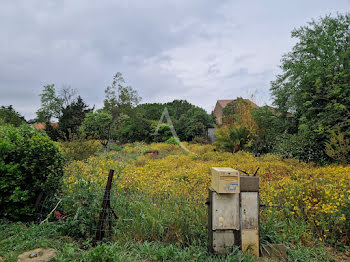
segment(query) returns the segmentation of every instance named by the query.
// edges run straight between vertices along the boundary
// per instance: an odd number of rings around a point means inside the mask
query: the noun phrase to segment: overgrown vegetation
[[[248,153],[240,152],[235,154],[214,152],[214,146],[186,145],[193,154],[188,154],[178,146],[158,143],[149,145],[143,144],[135,144],[127,145],[121,150],[89,158],[86,162],[79,161],[71,163],[67,168],[67,175],[65,179],[66,190],[80,194],[80,187],[85,185],[85,188],[99,188],[103,190],[109,169],[121,170],[121,164],[123,168],[115,182],[116,199],[126,199],[124,206],[116,205],[118,210],[130,210],[129,216],[125,215],[126,220],[131,219],[138,225],[133,231],[133,225],[120,227],[130,229],[129,236],[134,235],[136,239],[148,240],[153,239],[162,240],[167,229],[171,228],[174,232],[176,242],[180,243],[194,232],[202,227],[202,235],[206,222],[206,208],[204,204],[210,182],[210,168],[214,166],[225,166],[244,170],[253,174],[258,166],[261,183],[261,202],[266,205],[266,214],[282,221],[305,221],[309,234],[305,232],[304,238],[312,239],[319,238],[323,241],[336,246],[349,245],[350,191],[350,185],[348,179],[349,166],[337,166],[319,167],[294,160],[283,160],[280,156],[272,155],[257,158]],[[144,236],[137,232],[143,228],[136,223],[138,216],[145,221]],[[183,210],[189,210],[182,215],[189,217],[194,216],[190,220],[194,227],[188,225],[181,219]],[[176,199],[178,211],[173,210],[172,203]],[[152,225],[161,228],[152,235]],[[155,151],[159,152],[158,156],[146,153]],[[161,199],[165,203],[159,204],[157,199]],[[72,212],[76,211],[77,207],[72,207]],[[148,218],[153,222],[147,225]],[[187,200],[182,202],[183,195]],[[187,239],[188,243],[194,242]],[[173,220],[168,221],[171,216]]]
[[[0,208],[1,217],[17,220],[30,220],[33,216],[35,212],[35,206],[36,200],[41,193],[51,193],[58,189],[61,183],[61,179],[63,174],[63,160],[61,154],[56,146],[43,131],[38,131],[29,127],[28,125],[23,125],[17,128],[9,125],[2,125],[0,128],[0,187],[1,191]]]
[[[74,160],[83,160],[87,159],[92,156],[101,151],[101,145],[100,141],[90,139],[84,135],[77,135],[71,134],[68,141],[66,140],[60,141],[58,144],[60,150],[64,158],[68,163]]]
[[[57,261],[65,261],[72,259],[79,261],[92,261],[100,256],[101,261],[124,259],[132,261],[147,259],[158,261],[164,258],[173,261],[175,256],[181,261],[256,261],[236,249],[227,257],[208,256],[206,252],[207,241],[207,208],[205,204],[210,178],[210,167],[215,166],[225,166],[242,169],[251,173],[259,166],[259,174],[261,181],[261,202],[266,206],[261,208],[261,248],[272,243],[282,243],[287,246],[288,260],[309,261],[332,261],[332,255],[326,250],[325,245],[332,245],[341,251],[331,251],[337,253],[348,249],[349,239],[349,227],[350,185],[347,177],[349,166],[318,167],[295,160],[284,160],[278,156],[255,157],[245,152],[232,153],[215,152],[213,145],[184,144],[192,153],[186,153],[180,146],[163,143],[146,144],[134,143],[121,147],[110,144],[106,152],[97,156],[93,156],[84,161],[73,161],[67,166],[62,190],[52,208],[59,202],[59,204],[47,221],[41,226],[17,224],[10,225],[2,221],[2,235],[14,234],[12,238],[3,237],[0,243],[0,256],[5,256],[14,260],[18,252],[39,246],[55,247],[60,252]],[[118,217],[107,231],[106,240],[110,241],[108,245],[102,244],[96,248],[92,248],[92,241],[96,233],[96,224],[109,168],[116,170],[111,195],[111,205]],[[36,244],[30,241],[36,233]]]
[[[39,247],[48,247],[58,249],[58,256],[53,261],[108,262],[161,261],[189,261],[197,262],[202,261],[206,262],[237,261],[255,261],[255,259],[248,256],[236,249],[226,257],[220,257],[208,254],[205,247],[197,245],[193,245],[183,248],[171,243],[157,242],[137,242],[130,240],[117,240],[112,243],[104,243],[93,249],[89,241],[78,242],[73,239],[61,235],[58,223],[50,223],[37,226],[33,224],[27,225],[20,223],[16,223],[10,224],[5,221],[1,221],[0,226],[0,257],[4,257],[7,262],[16,262],[18,255],[22,252]],[[312,253],[307,250],[307,254]]]

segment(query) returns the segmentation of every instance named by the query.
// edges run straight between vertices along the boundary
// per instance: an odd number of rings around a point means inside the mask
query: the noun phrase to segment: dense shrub
[[[44,129],[47,135],[54,141],[58,141],[62,136],[60,131],[58,127],[53,125],[52,123],[48,122],[46,122],[45,125],[45,129]]]
[[[254,120],[256,124],[257,130],[252,145],[250,149],[257,154],[264,154],[273,152],[276,146],[278,141],[281,136],[288,136],[293,134],[297,134],[298,131],[297,120],[292,114],[279,112],[280,111],[268,106],[264,106],[259,108],[254,108],[252,111],[252,115]]]
[[[172,124],[178,136],[181,141],[192,141],[194,137],[198,136],[205,137],[205,133],[206,129],[213,126],[215,122],[214,118],[203,109],[195,106],[184,100],[174,100],[174,101],[162,104],[161,103],[143,104],[137,106],[136,110],[143,118],[152,122],[154,121],[152,128],[156,128],[160,119],[163,118],[163,123],[168,123],[168,116],[171,120]],[[167,139],[162,139],[162,132],[167,133],[165,126],[159,128],[159,136],[154,137],[153,142],[164,142],[171,136],[170,132]]]
[[[130,116],[123,114],[121,114],[117,122],[117,127],[114,136],[119,142],[124,143],[128,143],[132,142],[141,141],[150,142],[152,139],[153,130],[151,128],[151,123],[147,120],[136,115],[134,116]]]
[[[97,225],[97,219],[99,215],[101,204],[103,197],[104,189],[102,185],[96,186],[94,182],[89,182],[81,180],[71,187],[71,190],[67,189],[66,186],[63,187],[62,204],[56,212],[56,219],[61,222],[61,229],[64,234],[76,238],[93,238],[96,233]],[[57,216],[57,212],[64,215]]]
[[[43,131],[39,131],[31,128],[27,125],[23,125],[17,128],[12,126],[4,125],[0,127],[0,187],[1,191],[0,208],[0,216],[12,219],[29,219],[33,216],[36,200],[40,192],[50,193],[56,190],[60,184],[60,180],[63,174],[63,161],[57,147]]]
[[[123,149],[123,145],[121,145],[117,143],[110,143],[106,146],[105,151],[109,152],[110,151],[119,151]]]
[[[345,138],[344,134],[338,131],[334,132],[333,130],[330,140],[326,143],[326,154],[334,160],[343,164],[344,166],[350,159],[350,138],[348,139]]]
[[[96,153],[101,149],[101,145],[99,141],[97,140],[92,140],[88,138],[83,134],[71,134],[69,140],[59,142],[59,148],[65,160],[69,162],[75,160],[83,160],[88,158]]]
[[[217,129],[216,133],[217,139],[216,144],[218,148],[225,151],[234,153],[239,151],[245,148],[249,141],[250,132],[247,128],[239,126],[224,126],[218,129]]]
[[[153,128],[156,132],[154,132],[154,137],[153,141],[156,142],[164,142],[171,138],[172,137],[171,126],[170,126],[166,124],[162,124],[160,125],[158,127],[158,125]]]
[[[167,144],[172,144],[176,145],[179,144],[178,138],[177,140],[173,135],[172,137],[171,137],[167,140],[166,141]]]
[[[102,145],[107,146],[109,141],[113,138],[113,134],[115,131],[115,122],[113,119],[112,115],[108,113],[101,110],[100,110],[96,112],[91,112],[87,113],[83,123],[81,127],[81,131],[89,136],[90,136],[96,139],[99,139]]]
[[[208,139],[200,136],[196,136],[196,138],[195,136],[191,142],[193,143],[202,144],[208,144]]]
[[[306,136],[302,134],[281,134],[283,135],[276,136],[274,145],[272,149],[272,153],[281,155],[286,158],[296,158],[303,161],[309,162],[313,161],[321,164],[325,164],[329,159],[323,150],[324,145],[318,140],[311,140],[310,136]]]

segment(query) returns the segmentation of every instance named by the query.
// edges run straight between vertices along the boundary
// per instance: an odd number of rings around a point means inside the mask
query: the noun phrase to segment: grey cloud
[[[229,98],[247,95],[247,90],[252,93],[256,92],[262,101],[270,101],[269,92],[269,84],[277,72],[281,55],[290,49],[293,43],[290,39],[290,30],[305,23],[312,18],[332,12],[349,10],[349,2],[345,0],[335,2],[330,0],[284,2],[280,1],[262,2],[193,0],[162,1],[158,0],[140,1],[115,1],[103,0],[99,1],[27,0],[1,0],[0,5],[0,105],[12,105],[28,118],[33,118],[40,104],[39,95],[43,84],[55,83],[57,87],[67,84],[77,89],[90,105],[102,106],[105,86],[109,85],[116,71],[122,72],[127,82],[137,89],[145,102],[164,102],[174,99],[185,99],[210,111],[215,104],[216,99]]]

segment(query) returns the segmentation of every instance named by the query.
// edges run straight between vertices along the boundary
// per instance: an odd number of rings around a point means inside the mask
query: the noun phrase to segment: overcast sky
[[[99,108],[103,103],[105,87],[111,83],[113,75],[118,71],[122,73],[127,83],[136,89],[142,98],[142,102],[166,102],[175,99],[185,99],[194,104],[203,107],[209,112],[214,108],[216,100],[234,98],[238,96],[251,97],[260,105],[272,103],[269,91],[271,81],[279,71],[278,67],[282,54],[290,50],[295,40],[290,38],[291,29],[302,25],[314,18],[331,13],[350,11],[350,0],[246,1],[202,0],[178,0],[174,1],[158,0],[137,1],[127,0],[120,1],[104,0],[95,1],[81,0],[0,0],[0,105],[12,105],[28,119],[35,117],[35,112],[40,106],[39,95],[43,85],[53,83],[59,88],[66,84],[76,88],[89,105]]]

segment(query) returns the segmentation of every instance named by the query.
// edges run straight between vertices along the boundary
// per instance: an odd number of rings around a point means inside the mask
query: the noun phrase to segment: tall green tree
[[[68,105],[62,109],[62,114],[59,119],[59,130],[64,138],[70,138],[70,135],[75,134],[79,132],[80,127],[84,121],[86,114],[92,110],[88,108],[88,106],[79,95],[76,100],[74,100]]]
[[[16,111],[14,109],[12,105],[8,106],[1,106],[0,111],[0,122],[8,124],[11,124],[15,126],[19,126],[24,123],[26,123],[26,122],[25,118]]]
[[[160,103],[146,103],[142,104],[139,104],[136,108],[138,114],[142,115],[143,118],[150,120],[159,121],[159,118],[160,120],[162,114],[165,107],[164,104]]]
[[[169,115],[175,119],[175,120],[180,119],[180,117],[187,113],[190,109],[195,108],[195,106],[187,101],[185,100],[174,100],[171,102],[166,103],[163,105],[168,108],[169,114]]]
[[[274,108],[267,106],[262,106],[264,107],[254,108],[251,113],[256,125],[257,132],[252,145],[252,150],[256,153],[269,153],[273,152],[276,148],[277,144],[281,139],[286,138],[290,139],[290,135],[297,133],[297,121],[292,114],[282,114]],[[275,153],[281,153],[280,151]]]
[[[143,118],[138,115],[131,117],[127,115],[121,114],[117,122],[117,126],[116,135],[117,140],[122,143],[141,141],[149,142],[153,139],[152,135],[153,133],[151,129],[151,122]]]
[[[272,84],[271,89],[275,104],[283,112],[292,112],[299,122],[299,135],[306,137],[308,141],[312,141],[313,148],[309,150],[318,153],[314,156],[318,159],[325,157],[325,143],[330,138],[332,130],[340,130],[346,137],[350,136],[350,48],[350,13],[333,16],[328,15],[317,20],[312,21],[306,25],[292,31],[292,37],[297,39],[297,42],[291,51],[283,56],[281,68],[282,72]]]
[[[113,78],[112,85],[107,87],[105,90],[106,97],[104,101],[104,110],[112,115],[114,120],[118,119],[121,114],[125,114],[128,115],[132,113],[132,109],[141,101],[141,97],[138,95],[137,91],[130,86],[125,86],[125,81],[121,73],[117,72]]]
[[[58,119],[61,115],[62,106],[64,101],[56,93],[55,86],[56,85],[52,84],[51,85],[47,85],[43,87],[43,91],[40,95],[41,101],[41,106],[39,110],[37,112],[37,121],[40,122],[50,122],[53,117]]]
[[[108,143],[111,138],[112,140],[112,136],[116,128],[115,122],[113,119],[112,115],[102,110],[98,110],[97,112],[91,112],[87,113],[83,123],[81,127],[81,130],[87,135],[100,140],[102,145],[107,146]]]
[[[208,114],[205,110],[192,104],[185,100],[174,100],[174,101],[162,104],[163,103],[158,103],[142,104],[137,106],[137,110],[142,117],[148,120],[156,121],[157,124],[162,115],[166,107],[176,132],[179,137],[181,141],[191,141],[196,137],[200,137],[204,138],[206,133],[206,129],[213,126],[215,122],[213,116]],[[156,138],[157,141],[160,138]]]
[[[183,114],[181,116],[179,120],[174,120],[175,124],[174,124],[180,138],[185,141],[192,141],[196,137],[200,137],[205,138],[207,128],[213,126],[213,120],[211,116],[204,109],[197,107],[193,106],[193,107]]]

